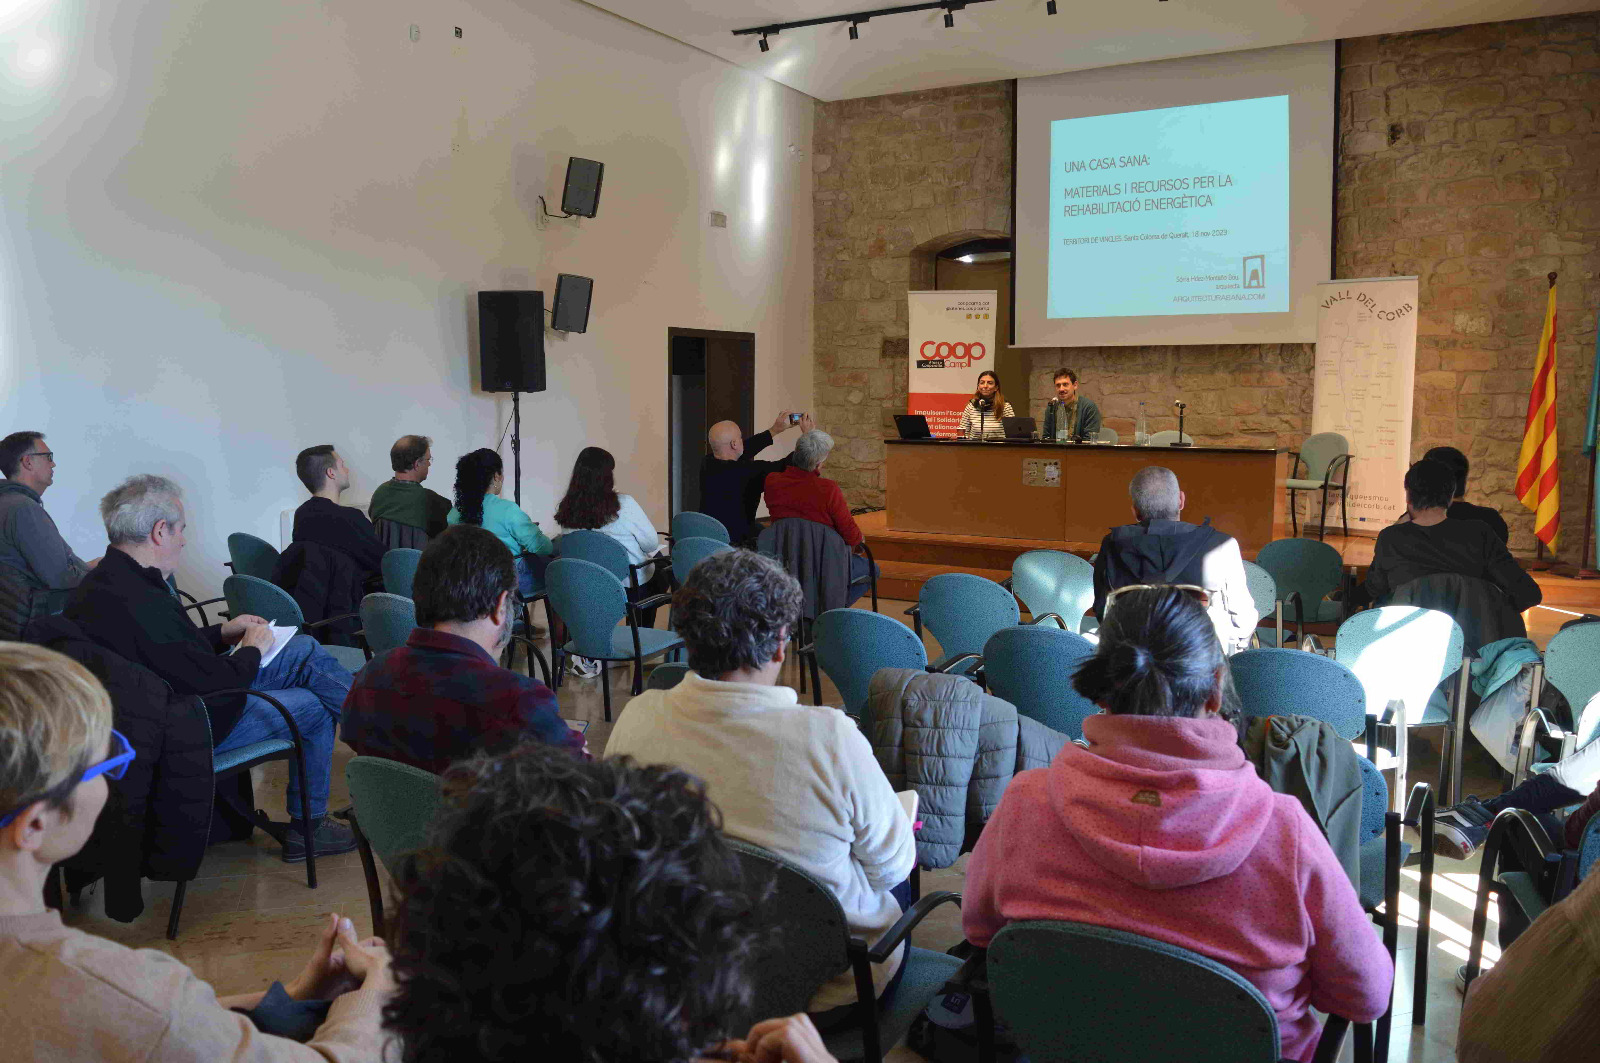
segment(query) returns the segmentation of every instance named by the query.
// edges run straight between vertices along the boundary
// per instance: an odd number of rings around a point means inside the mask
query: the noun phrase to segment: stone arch
[[[977,239],[1013,239],[1013,234],[990,229],[974,229],[955,231],[925,239],[911,249],[909,256],[908,291],[929,290],[935,285],[935,261],[939,253],[949,248]]]

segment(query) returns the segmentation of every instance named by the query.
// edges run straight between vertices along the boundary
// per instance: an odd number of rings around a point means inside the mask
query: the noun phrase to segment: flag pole
[[[1530,506],[1524,497],[1524,504],[1535,512],[1536,539],[1536,551],[1534,560],[1526,566],[1529,571],[1540,572],[1551,571],[1558,563],[1554,556],[1546,557],[1544,541],[1537,536],[1538,520],[1538,500]],[[1550,340],[1554,340],[1551,315],[1553,311],[1552,304],[1547,304],[1545,324]],[[1527,453],[1528,432],[1532,431],[1534,410],[1530,404],[1528,426],[1525,430],[1524,453]],[[1558,280],[1558,273],[1553,271],[1547,274],[1549,290],[1553,291]],[[1545,336],[1541,334],[1541,349],[1536,359],[1536,374],[1539,366],[1539,360],[1545,357],[1543,346]],[[1552,379],[1555,366],[1551,365]],[[1519,481],[1522,476],[1519,468]],[[1556,519],[1559,520],[1559,508]],[[1520,481],[1518,487],[1522,487]]]

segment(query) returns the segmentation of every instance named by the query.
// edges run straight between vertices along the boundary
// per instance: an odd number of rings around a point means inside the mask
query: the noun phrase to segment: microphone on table
[[[980,441],[986,439],[986,413],[993,408],[993,400],[986,398],[978,398],[974,403],[975,407],[980,410],[980,433],[978,437]]]
[[[1178,418],[1179,424],[1178,431],[1179,439],[1170,445],[1184,447],[1192,446],[1191,442],[1187,441],[1184,435],[1184,417],[1187,404],[1180,400],[1175,400],[1173,404],[1174,408],[1178,411]]]

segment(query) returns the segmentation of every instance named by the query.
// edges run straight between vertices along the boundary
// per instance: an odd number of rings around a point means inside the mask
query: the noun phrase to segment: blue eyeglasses
[[[129,764],[136,758],[136,754],[125,736],[112,729],[111,733],[116,745],[116,752],[103,761],[90,765],[82,774],[43,794],[29,798],[18,807],[0,817],[0,829],[9,825],[27,808],[41,800],[53,797],[63,797],[73,789],[85,782],[103,774],[114,780],[119,780],[124,776]]]

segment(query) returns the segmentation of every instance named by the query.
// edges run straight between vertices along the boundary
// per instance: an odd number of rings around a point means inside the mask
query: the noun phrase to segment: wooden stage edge
[[[885,511],[857,515],[857,520],[880,568],[879,596],[909,601],[917,600],[922,582],[942,572],[967,572],[998,581],[1008,578],[1016,556],[1037,549],[1064,550],[1087,559],[1099,549],[1099,542],[1070,542],[889,530]],[[1579,581],[1535,571],[1534,577],[1544,591],[1544,606],[1575,613],[1600,612],[1600,580]],[[1330,532],[1324,540],[1340,552],[1345,564],[1363,571],[1372,561],[1374,538],[1363,536],[1347,536]],[[1275,539],[1292,537],[1289,524],[1275,526]],[[1253,560],[1257,551],[1246,549],[1245,559]]]

